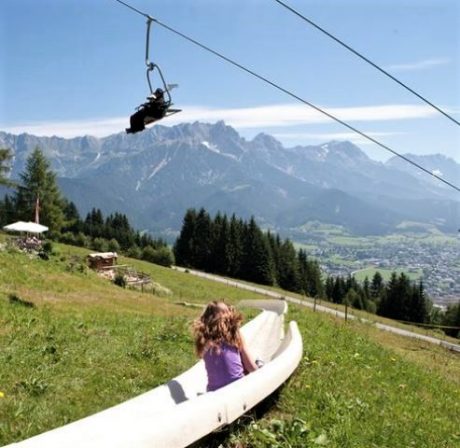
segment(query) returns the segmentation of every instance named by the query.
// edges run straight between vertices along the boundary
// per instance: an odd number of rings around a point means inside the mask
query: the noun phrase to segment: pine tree
[[[328,276],[326,279],[325,286],[325,293],[327,300],[332,301],[333,301],[334,285],[334,279],[332,276]]]
[[[363,292],[363,296],[366,302],[369,301],[371,296],[370,291],[370,285],[369,278],[366,276],[363,282],[363,288],[362,286]]]
[[[300,279],[299,267],[295,249],[292,243],[287,238],[280,246],[278,254],[278,273],[277,282],[280,287],[289,291],[298,292],[302,290]]]
[[[394,272],[392,272],[390,280],[386,286],[384,290],[384,295],[381,291],[380,297],[381,297],[378,308],[378,314],[386,317],[393,318],[397,318],[397,309],[399,306],[398,287],[397,274]]]
[[[269,245],[267,240],[256,223],[254,217],[251,217],[250,222],[244,227],[243,242],[243,260],[241,272],[242,278],[259,284],[272,285],[274,281],[274,268]]]
[[[65,223],[64,209],[65,203],[57,186],[55,173],[51,170],[50,165],[41,150],[37,147],[30,155],[27,160],[25,170],[20,176],[21,181],[15,197],[15,204],[18,214],[18,218],[27,221],[32,221],[35,217],[35,211],[37,204],[39,207],[40,223],[48,226],[51,232],[59,232]]]
[[[186,267],[194,267],[195,239],[197,215],[195,209],[188,209],[184,217],[180,234],[175,243],[174,248],[174,254],[176,262],[178,265]]]
[[[194,255],[193,259],[194,267],[206,271],[210,271],[212,268],[211,247],[211,243],[214,238],[212,234],[212,221],[207,211],[203,208],[201,208],[198,213],[196,220],[194,240]]]
[[[337,276],[334,281],[334,285],[332,291],[332,301],[335,303],[342,303],[346,294],[346,283],[344,279],[340,276]]]
[[[103,237],[105,234],[104,224],[104,220],[103,215],[100,209],[93,208],[87,215],[84,222],[83,229],[83,233],[94,238],[97,237]]]
[[[83,230],[83,223],[81,220],[80,215],[76,206],[72,201],[64,200],[65,205],[64,208],[65,224],[62,230],[64,232],[71,232],[75,234]]]
[[[418,285],[416,284],[412,285],[412,288],[409,300],[410,306],[409,321],[419,323],[428,323],[430,319],[431,309],[431,303],[429,299],[425,296],[424,286],[421,280]]]
[[[5,195],[4,200],[0,202],[0,226],[4,227],[2,226],[12,223],[16,218],[16,210],[14,202],[9,195]]]
[[[241,268],[243,261],[243,230],[244,226],[242,221],[236,218],[235,214],[233,214],[230,220],[229,239],[228,245],[225,251],[227,271],[228,275],[235,278],[240,278],[242,274],[241,272]]]
[[[458,303],[449,305],[444,316],[443,325],[447,326],[456,327],[460,327],[460,302]],[[453,337],[460,337],[460,329],[456,328],[448,328],[450,329],[445,329],[445,333]]]
[[[211,272],[215,272],[220,274],[227,275],[228,273],[228,263],[227,250],[229,249],[230,241],[230,231],[227,215],[222,216],[219,212],[215,218],[212,227],[212,240],[211,244],[212,250],[212,261]]]
[[[370,297],[374,300],[378,300],[380,297],[385,285],[384,284],[382,275],[378,271],[374,273],[370,287]]]
[[[305,251],[299,249],[298,256],[298,262],[302,288],[305,294],[311,297],[324,297],[325,293],[325,285],[323,284],[320,267],[316,260],[309,260]],[[331,276],[327,286],[330,290],[329,291],[330,296],[326,295],[329,299],[332,297],[333,281]]]
[[[406,274],[401,273],[398,278],[396,272],[392,272],[390,280],[385,289],[385,294],[381,294],[382,297],[378,307],[378,314],[392,319],[410,321],[412,316],[412,312],[411,309],[413,304],[412,293],[413,288],[409,279]]]

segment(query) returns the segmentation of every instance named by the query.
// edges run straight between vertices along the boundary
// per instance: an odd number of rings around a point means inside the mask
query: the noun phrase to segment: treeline
[[[56,177],[42,151],[37,147],[27,159],[24,171],[19,177],[19,182],[15,185],[13,194],[5,196],[0,202],[0,226],[19,220],[28,221],[33,221],[38,208],[40,223],[49,227],[48,238],[59,241],[100,251],[114,251],[123,253],[131,257],[145,260],[166,266],[171,266],[174,262],[172,251],[164,240],[152,238],[149,234],[137,232],[132,228],[126,215],[119,213],[110,214],[105,219],[100,209],[94,209],[82,220],[75,204],[64,197],[57,186]],[[0,173],[5,172],[5,165],[1,165],[2,160],[6,161],[10,159],[0,152],[0,164],[3,168]]]
[[[287,239],[281,240],[279,235],[262,231],[253,217],[247,222],[233,215],[229,218],[224,214],[219,213],[212,219],[207,211],[202,208],[198,212],[194,209],[190,209],[186,212],[180,234],[174,246],[174,252],[176,264],[183,266],[266,285],[276,285],[286,290],[319,297],[324,295],[320,269],[316,261],[308,259],[305,251],[295,249],[291,241]]]
[[[340,276],[327,278],[325,286],[326,298],[334,303],[347,304],[354,308],[368,311],[392,319],[417,323],[430,323],[432,304],[424,292],[423,282],[416,283],[410,280],[406,274],[393,272],[389,281],[385,283],[380,273],[376,272],[370,282],[367,276],[362,284],[358,282],[351,276],[344,278]]]
[[[58,240],[69,244],[86,247],[102,252],[110,251],[122,253],[130,257],[148,261],[165,266],[171,266],[174,262],[172,252],[163,238],[155,239],[148,234],[135,231],[130,224],[126,215],[117,212],[109,215],[105,219],[101,210],[94,208],[87,214],[85,219],[81,220],[74,204],[70,202],[66,209],[66,216],[68,225],[64,226]]]
[[[403,273],[392,272],[389,280],[385,282],[381,274],[377,271],[370,281],[367,276],[361,284],[353,276],[343,277],[339,276],[335,277],[329,276],[325,282],[325,291],[326,299],[332,302],[340,304],[346,304],[356,309],[364,310],[381,316],[400,321],[441,328],[446,334],[455,337],[460,337],[460,303],[449,305],[444,313],[439,307],[435,307],[429,297],[426,295],[422,281],[417,282],[411,281],[409,277]]]
[[[413,282],[406,274],[393,272],[389,280],[385,281],[380,273],[376,272],[370,281],[367,277],[361,284],[352,276],[329,276],[323,281],[319,265],[316,260],[309,259],[305,250],[296,250],[292,242],[287,239],[282,240],[278,234],[262,231],[256,223],[254,218],[245,221],[233,215],[229,218],[225,214],[217,213],[213,219],[205,209],[189,209],[185,214],[181,230],[174,247],[174,255],[178,265],[266,285],[277,286],[289,291],[295,292],[364,310],[385,317],[407,322],[454,327],[460,327],[460,304],[451,307],[444,313],[435,308],[424,290],[423,282]],[[458,337],[459,331],[454,328],[446,328],[445,333]]]

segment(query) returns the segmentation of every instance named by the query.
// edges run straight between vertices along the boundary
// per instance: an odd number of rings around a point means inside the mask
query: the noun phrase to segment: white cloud
[[[451,60],[447,58],[439,58],[435,59],[428,59],[416,62],[411,63],[399,64],[395,64],[385,67],[386,70],[391,71],[397,72],[412,71],[419,71],[429,69],[437,66],[446,65],[450,64]]]
[[[41,122],[21,124],[10,126],[0,126],[0,130],[14,134],[27,133],[39,136],[57,136],[67,138],[79,136],[89,135],[97,137],[103,137],[118,132],[123,131],[125,127],[128,127],[129,122],[129,118],[108,118],[106,119],[83,120],[54,122]]]
[[[191,122],[195,121],[212,122],[223,120],[228,124],[238,129],[286,127],[310,124],[333,123],[331,119],[315,110],[299,104],[282,104],[245,108],[221,109],[195,106],[185,107],[182,112],[162,121],[164,125],[172,125],[183,122]],[[123,131],[129,125],[129,117],[122,117],[104,118],[59,122],[45,122],[18,124],[10,126],[0,126],[1,130],[16,134],[25,132],[40,136],[48,136],[55,135],[67,138],[85,135],[100,137]],[[346,122],[371,122],[429,118],[436,115],[436,111],[429,106],[419,105],[396,104],[394,105],[333,108],[323,108],[329,113]]]

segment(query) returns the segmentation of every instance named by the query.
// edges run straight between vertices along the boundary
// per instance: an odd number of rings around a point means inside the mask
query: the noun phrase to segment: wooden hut
[[[91,269],[98,270],[106,269],[112,267],[116,265],[118,256],[116,252],[106,252],[102,253],[93,253],[88,255],[87,260],[88,265]]]

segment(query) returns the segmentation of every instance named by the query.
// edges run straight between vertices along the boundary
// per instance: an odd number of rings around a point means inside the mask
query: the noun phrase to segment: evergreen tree
[[[105,238],[113,238],[117,240],[122,250],[126,250],[134,244],[135,244],[135,233],[131,226],[130,227],[129,221],[126,215],[117,212],[114,214],[112,214],[107,217],[104,224],[104,230],[103,230]]]
[[[104,224],[104,220],[103,215],[100,209],[93,208],[87,215],[84,222],[83,229],[83,233],[94,238],[95,237],[103,237],[105,234]]]
[[[174,248],[174,254],[176,262],[178,265],[186,267],[195,267],[194,262],[196,223],[197,215],[195,209],[188,209],[184,217],[180,234],[175,243]]]
[[[427,299],[424,293],[423,283],[416,285],[412,284],[410,280],[406,274],[402,273],[398,277],[396,273],[392,272],[390,280],[381,296],[377,311],[379,315],[398,320],[423,323],[429,319],[430,312],[429,307],[430,302]]]
[[[414,284],[411,291],[409,299],[410,307],[408,318],[409,321],[419,323],[427,323],[429,322],[431,303],[426,297],[424,290],[424,286],[421,280],[418,285]]]
[[[343,300],[346,294],[346,283],[342,277],[341,276],[337,276],[334,281],[334,285],[332,291],[332,301],[335,303],[343,303]]]
[[[443,325],[448,326],[455,327],[459,328],[445,329],[445,333],[450,336],[460,338],[460,302],[458,303],[449,305],[444,316]]]
[[[390,280],[387,285],[385,289],[385,294],[380,293],[381,299],[378,308],[378,314],[390,318],[397,319],[399,314],[398,310],[400,307],[400,300],[399,295],[397,274],[394,272],[392,272]]]
[[[292,243],[287,239],[279,246],[278,257],[278,273],[277,282],[280,287],[289,291],[298,292],[302,290],[300,279],[299,267],[295,249]]]
[[[302,288],[306,295],[313,297],[324,297],[325,293],[324,286],[319,265],[317,261],[308,259],[305,251],[300,250],[298,253],[298,261]],[[332,298],[333,281],[329,286],[331,291],[330,293]]]
[[[245,226],[243,238],[243,259],[241,272],[242,278],[259,284],[272,285],[274,281],[274,270],[273,261],[271,257],[270,248],[267,240],[256,223],[254,217],[251,217],[249,224]]]
[[[384,284],[382,275],[378,271],[374,273],[370,287],[370,296],[373,300],[377,300],[379,299],[384,288]]]
[[[334,287],[334,279],[332,276],[328,276],[325,283],[325,293],[326,297],[329,301],[333,301]]]
[[[235,214],[233,214],[230,220],[229,239],[228,245],[225,251],[227,271],[227,274],[232,277],[238,278],[242,275],[241,268],[243,261],[243,222],[236,218]]]
[[[71,232],[75,234],[83,229],[83,224],[80,217],[78,210],[75,204],[71,201],[64,200],[65,205],[64,208],[65,224],[62,230],[64,232]]]
[[[20,176],[21,181],[15,197],[15,204],[18,214],[18,218],[27,221],[32,221],[35,217],[35,211],[37,204],[39,207],[40,222],[49,227],[51,232],[59,232],[63,226],[65,222],[64,210],[65,204],[57,185],[55,173],[51,170],[50,165],[41,150],[37,147],[30,155],[27,160],[25,170]]]
[[[198,213],[196,220],[194,240],[194,248],[193,265],[198,269],[208,271],[212,271],[211,243],[214,239],[212,232],[213,228],[211,218],[204,208],[201,208]]]
[[[366,302],[370,300],[371,295],[370,290],[370,285],[369,278],[366,276],[363,282],[363,288],[362,286],[363,294],[363,298],[364,298]]]
[[[215,272],[224,275],[228,275],[228,259],[227,254],[230,244],[230,230],[227,215],[222,216],[219,212],[215,218],[212,227],[212,240],[211,244],[212,248],[212,261],[211,272]]]
[[[3,226],[11,223],[16,220],[16,211],[14,202],[9,195],[5,195],[4,200],[0,202],[0,226],[3,227]]]

